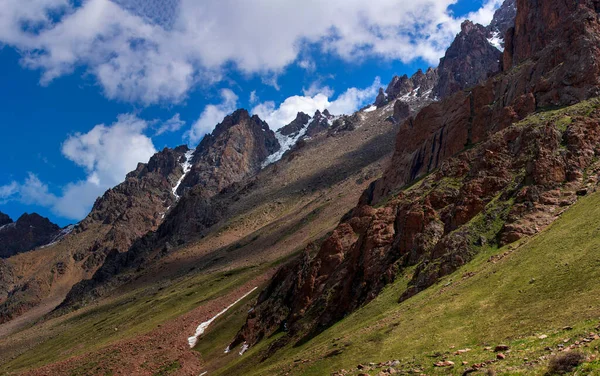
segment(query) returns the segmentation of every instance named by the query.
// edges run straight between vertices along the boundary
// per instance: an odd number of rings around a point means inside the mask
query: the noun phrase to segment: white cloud
[[[322,92],[311,91],[309,96],[306,91],[304,96],[293,96],[286,99],[277,107],[273,101],[261,103],[252,109],[252,113],[257,115],[267,122],[271,129],[276,130],[288,124],[296,118],[298,112],[303,112],[312,116],[318,110],[323,112],[326,108],[334,115],[350,114],[366,104],[371,102],[376,96],[381,85],[380,79],[378,76],[374,81],[372,85],[364,89],[351,88],[342,93],[334,100],[330,102],[329,98],[332,93],[331,89],[325,87]]]
[[[180,115],[181,114],[177,113],[172,118],[161,124],[155,134],[156,136],[169,132],[176,132],[180,130],[185,124],[185,121],[184,121],[180,119]]]
[[[37,175],[29,172],[25,181],[19,188],[19,193],[21,200],[24,204],[33,205],[49,206],[54,204],[56,201],[56,196],[49,192],[49,188],[46,184],[41,182]]]
[[[225,116],[236,110],[237,106],[238,96],[232,91],[228,89],[221,90],[222,103],[215,105],[207,105],[197,121],[192,126],[190,130],[186,133],[185,137],[191,145],[195,145],[203,138],[205,134],[210,133],[218,123],[222,121]]]
[[[116,122],[108,126],[101,124],[96,126],[86,134],[78,133],[69,137],[62,145],[62,153],[66,157],[86,170],[86,179],[68,184],[63,190],[62,194],[53,205],[53,212],[66,218],[81,219],[88,213],[96,198],[103,194],[106,190],[120,183],[124,180],[127,173],[135,169],[140,162],[147,162],[156,151],[150,138],[142,133],[148,128],[149,123],[131,114],[119,115]]]
[[[303,88],[303,92],[305,96],[315,96],[315,95],[320,93],[328,97],[330,97],[334,95],[334,90],[329,87],[330,86],[322,85],[322,84],[320,80],[313,82],[309,88],[307,89]]]
[[[96,126],[87,133],[77,133],[69,137],[62,145],[62,152],[64,156],[85,170],[86,178],[66,185],[59,196],[49,192],[48,186],[44,183],[34,174],[30,173],[22,184],[15,182],[0,188],[0,200],[17,200],[27,205],[39,205],[50,208],[56,214],[62,217],[77,220],[84,218],[89,212],[97,197],[101,196],[106,190],[124,181],[127,173],[135,169],[139,162],[147,162],[156,151],[150,138],[143,134],[149,124],[133,115],[129,114],[119,116],[117,121],[109,126],[102,124]]]
[[[484,25],[488,25],[491,21],[495,12],[504,2],[504,0],[489,0],[483,4],[482,8],[476,11],[469,14],[467,18],[476,23],[479,23]]]
[[[256,90],[255,90],[251,92],[249,98],[249,103],[252,105],[258,102],[259,100],[259,98],[256,92]]]
[[[3,186],[0,186],[0,202],[3,202],[15,195],[17,192],[18,194],[19,186],[15,181]]]
[[[308,58],[309,59],[303,59],[298,61],[298,66],[301,68],[310,72],[312,72],[316,70],[316,64],[312,59]]]
[[[148,104],[159,102],[178,102],[183,100],[191,88],[197,84],[221,79],[224,67],[232,66],[245,74],[260,74],[267,84],[277,87],[277,77],[289,65],[295,62],[306,69],[312,69],[314,62],[305,57],[307,49],[330,53],[352,62],[368,56],[411,62],[419,57],[435,65],[460,28],[463,18],[455,18],[447,8],[458,0],[414,0],[409,2],[394,0],[289,0],[284,2],[277,0],[230,0],[212,1],[182,0],[87,0],[76,6],[70,0],[4,0],[0,14],[0,42],[16,47],[23,55],[23,65],[42,71],[42,83],[47,84],[57,77],[70,73],[82,65],[97,79],[108,98]],[[479,22],[486,24],[501,0],[487,0],[481,9],[468,16]]]
[[[4,203],[13,200],[18,200],[27,205],[31,205],[52,206],[56,201],[57,197],[50,193],[47,185],[41,182],[37,175],[29,172],[27,177],[21,185],[15,181],[14,181],[7,185],[0,187],[0,202]]]

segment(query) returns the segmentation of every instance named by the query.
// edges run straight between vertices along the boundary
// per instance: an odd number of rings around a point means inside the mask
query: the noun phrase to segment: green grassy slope
[[[131,338],[137,335],[147,333],[162,323],[179,316],[217,297],[222,296],[263,272],[265,267],[260,268],[247,268],[226,272],[196,275],[134,291],[119,297],[111,302],[92,308],[64,321],[60,321],[49,330],[55,334],[37,344],[28,351],[15,359],[0,366],[0,374],[33,368],[101,348],[120,339]]]
[[[401,364],[396,369],[405,371],[420,369],[426,374],[462,374],[467,367],[462,365],[463,360],[469,365],[495,359],[495,354],[484,349],[501,343],[512,346],[506,359],[487,366],[502,374],[545,374],[548,360],[559,344],[567,346],[595,331],[600,319],[600,192],[582,199],[545,231],[534,237],[501,249],[486,248],[469,264],[426,291],[400,304],[397,299],[409,279],[409,274],[390,286],[375,300],[302,346],[283,348],[261,363],[264,351],[275,338],[264,341],[241,357],[236,354],[224,355],[210,354],[218,358],[228,357],[229,363],[216,374],[264,375],[284,374],[311,375],[325,375],[342,369],[353,370],[352,374],[358,374],[357,365],[399,359]],[[228,339],[207,337],[198,348],[225,347]],[[577,372],[581,374],[600,374],[600,364],[592,359]],[[598,340],[582,345],[581,350],[589,354],[598,351]],[[435,368],[433,363],[446,358],[457,364],[452,368]],[[239,326],[239,318],[231,316],[223,320]],[[459,356],[453,354],[464,347],[472,350]],[[380,370],[372,369],[368,374],[376,375]],[[572,331],[562,331],[565,326],[573,327]]]

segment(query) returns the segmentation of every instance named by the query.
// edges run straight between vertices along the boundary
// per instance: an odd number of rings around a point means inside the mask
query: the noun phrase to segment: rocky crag
[[[598,95],[600,66],[598,2],[557,0],[544,2],[519,1],[515,27],[508,30],[501,73],[470,89],[447,96],[444,100],[431,104],[401,126],[393,159],[383,176],[365,192],[358,206],[344,218],[338,227],[314,255],[306,252],[302,258],[281,269],[260,296],[246,323],[231,345],[253,344],[279,330],[289,331],[282,341],[312,336],[372,299],[406,267],[415,267],[415,273],[407,289],[398,298],[403,300],[419,292],[466,263],[486,244],[505,244],[535,233],[550,223],[594,182],[586,178],[588,171],[597,171],[599,113],[597,100],[582,103],[577,109],[544,114],[543,110],[571,105]]]
[[[29,214],[24,214],[14,223],[11,218],[0,212],[0,258],[6,258],[20,253],[29,251],[37,247],[47,245],[55,241],[60,237],[62,230],[59,226],[53,223],[49,220],[35,213]]]
[[[94,299],[127,280],[123,273],[142,267],[147,262],[158,259],[193,239],[200,237],[211,227],[227,215],[228,200],[242,180],[257,173],[268,156],[278,151],[281,147],[273,131],[257,116],[250,116],[246,110],[238,110],[224,119],[211,134],[207,135],[191,155],[191,164],[177,187],[173,188],[179,200],[168,212],[161,226],[139,238],[126,252],[111,251],[101,266],[91,279],[87,279],[75,285],[61,305],[61,309],[71,307],[75,304]]]

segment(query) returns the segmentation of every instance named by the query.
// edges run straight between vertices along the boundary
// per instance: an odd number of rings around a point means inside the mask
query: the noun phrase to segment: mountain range
[[[600,3],[594,0],[506,0],[487,27],[467,20],[437,67],[392,79],[386,88],[381,88],[374,103],[351,115],[298,113],[293,121],[274,132],[264,120],[242,108],[225,117],[193,150],[185,146],[160,151],[127,175],[125,181],[103,194],[83,221],[63,229],[36,214],[25,214],[15,222],[0,212],[0,373],[36,375],[175,374],[264,375],[515,374],[552,374],[554,366],[580,356],[568,370],[590,375],[600,370],[598,339],[597,232],[600,216],[596,209],[600,148]]]

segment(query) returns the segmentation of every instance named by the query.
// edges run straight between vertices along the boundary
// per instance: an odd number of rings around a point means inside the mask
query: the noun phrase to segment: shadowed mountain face
[[[7,215],[1,212],[0,213],[0,226],[5,226],[3,225],[9,224],[13,222],[11,218]]]
[[[203,234],[206,230],[227,216],[227,205],[230,191],[235,190],[236,184],[260,171],[262,164],[268,156],[279,150],[280,146],[275,136],[266,123],[256,116],[250,116],[246,110],[238,110],[224,119],[211,134],[207,135],[194,151],[186,154],[190,164],[180,178],[180,183],[172,188],[179,198],[168,211],[161,226],[139,238],[125,253],[112,251],[92,278],[76,284],[61,306],[66,307],[99,296],[123,282],[124,276],[120,279],[114,277],[141,266],[149,260],[151,254],[158,258],[167,254],[175,247]]]
[[[365,192],[359,204],[323,243],[316,255],[305,254],[293,263],[281,269],[262,293],[230,348],[245,342],[250,346],[281,329],[290,331],[283,341],[293,338],[309,338],[372,299],[406,267],[416,268],[408,287],[400,296],[401,301],[416,294],[471,260],[482,243],[496,242],[502,245],[536,233],[553,221],[562,209],[576,201],[576,193],[585,188],[584,171],[596,168],[599,115],[596,103],[573,113],[559,113],[553,118],[527,116],[542,108],[571,105],[599,95],[600,64],[598,2],[557,0],[540,2],[519,0],[515,27],[507,32],[503,72],[468,90],[455,92],[450,84],[442,101],[431,104],[401,126],[392,160],[384,175]],[[484,30],[466,22],[462,35],[475,31],[478,41],[484,41]],[[567,131],[560,125],[566,118],[570,125]]]
[[[54,241],[60,235],[61,231],[60,227],[46,218],[44,218],[35,213],[22,215],[15,223],[6,215],[0,212],[0,258],[5,258],[10,257],[19,253],[30,251],[37,247],[46,245]]]

